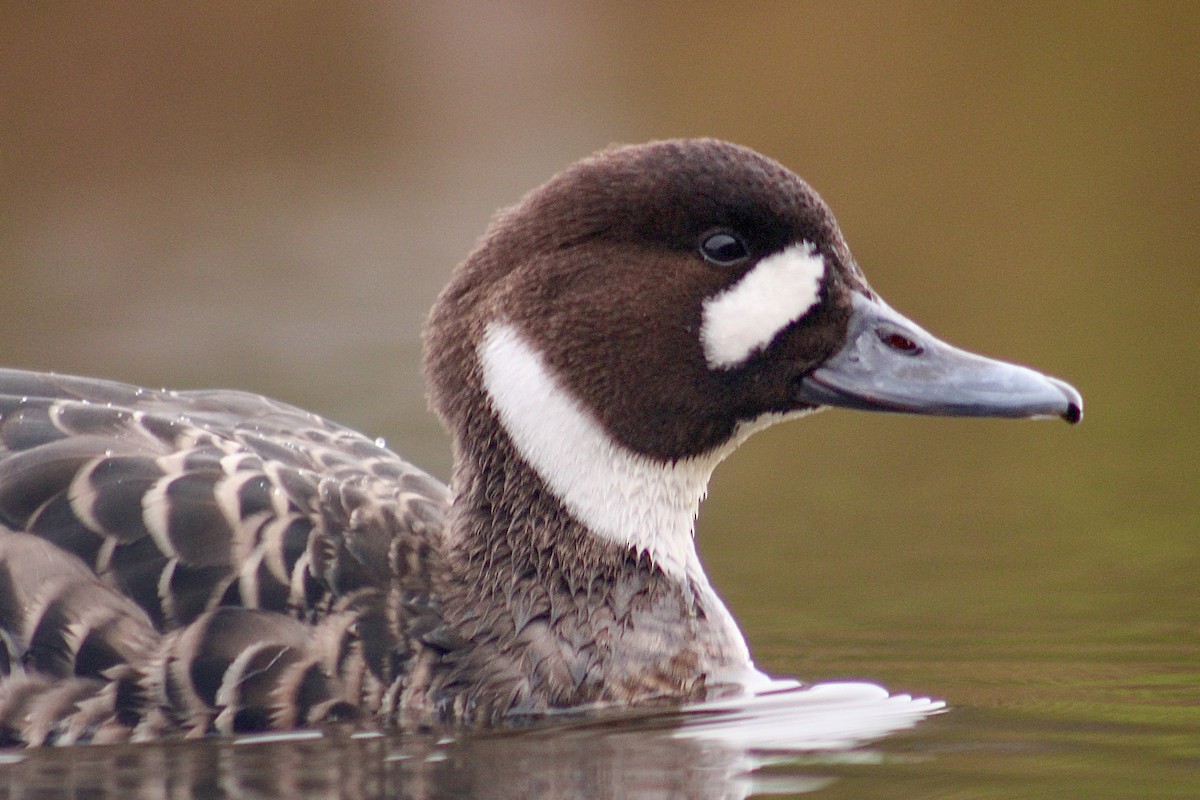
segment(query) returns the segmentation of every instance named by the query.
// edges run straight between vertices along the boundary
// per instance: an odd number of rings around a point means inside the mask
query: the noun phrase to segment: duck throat
[[[614,440],[587,409],[552,376],[540,354],[509,323],[491,322],[477,350],[482,368],[483,385],[496,416],[521,457],[570,514],[590,533],[622,548],[631,548],[674,579],[707,584],[694,544],[695,521],[713,470],[733,446],[694,457],[665,463],[633,452]]]
[[[634,703],[653,698],[698,699],[739,691],[763,677],[754,668],[743,636],[703,571],[694,543],[694,524],[711,472],[724,455],[759,425],[743,424],[728,445],[697,459],[664,462],[636,454],[613,439],[591,413],[557,381],[538,351],[511,325],[492,322],[477,348],[482,405],[458,417],[453,505],[449,520],[449,562],[442,594],[448,626],[473,645],[463,669],[463,691],[480,703],[494,687],[524,686],[511,708],[563,706],[592,702]],[[534,680],[526,674],[536,664]]]

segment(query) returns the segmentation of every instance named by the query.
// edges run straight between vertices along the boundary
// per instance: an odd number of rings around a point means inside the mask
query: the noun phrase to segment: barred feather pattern
[[[166,736],[283,728],[383,713],[402,696],[417,651],[443,635],[430,587],[449,501],[446,487],[363,435],[299,409],[257,395],[228,391],[159,392],[108,381],[0,369],[0,743],[110,742]]]

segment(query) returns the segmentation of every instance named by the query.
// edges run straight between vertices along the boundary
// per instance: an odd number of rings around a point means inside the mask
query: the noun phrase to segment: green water
[[[0,12],[0,362],[163,385],[243,387],[269,393],[366,430],[439,475],[449,474],[446,441],[423,407],[417,354],[420,319],[453,264],[468,251],[490,214],[580,155],[612,142],[701,133],[733,139],[773,155],[809,179],[830,201],[867,276],[889,302],[953,344],[1032,365],[1075,383],[1087,401],[1084,424],[913,419],[832,412],[759,434],[719,469],[700,523],[701,554],[766,671],[816,681],[855,679],[946,701],[950,709],[909,730],[844,751],[766,753],[700,746],[645,724],[453,741],[327,738],[269,744],[213,742],[27,754],[0,765],[5,797],[198,796],[624,797],[790,795],[826,797],[1121,798],[1200,796],[1200,471],[1198,461],[1200,246],[1200,14],[1192,4],[619,4],[499,6],[448,3],[314,8],[299,16],[286,4],[205,12],[137,3],[112,12],[10,5]]]

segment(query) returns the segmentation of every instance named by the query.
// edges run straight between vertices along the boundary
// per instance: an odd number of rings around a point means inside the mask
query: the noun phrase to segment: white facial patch
[[[693,542],[695,520],[713,469],[737,442],[702,456],[664,463],[636,454],[614,441],[589,411],[553,378],[541,357],[510,324],[492,322],[479,348],[484,384],[494,408],[521,455],[580,523],[599,536],[645,553],[667,573],[679,579],[690,578],[707,585]]]
[[[710,369],[728,369],[743,363],[754,353],[767,347],[781,330],[804,315],[818,303],[821,284],[825,273],[825,261],[812,244],[804,241],[763,259],[734,285],[704,301],[701,339]]]

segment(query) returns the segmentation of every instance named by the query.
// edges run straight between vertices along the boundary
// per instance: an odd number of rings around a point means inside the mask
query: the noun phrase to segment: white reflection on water
[[[673,734],[678,738],[713,741],[748,750],[803,751],[850,749],[900,730],[910,728],[926,717],[945,708],[945,702],[901,694],[892,695],[878,685],[856,682],[823,683],[805,687],[790,681],[775,681],[772,688],[748,698],[704,704],[684,712],[698,715],[689,719]]]
[[[945,707],[940,701],[889,694],[880,687],[861,683],[831,683],[805,687],[781,681],[752,697],[664,711],[628,710],[595,716],[556,719],[523,730],[459,736],[299,731],[286,734],[112,747],[92,746],[22,751],[19,758],[0,759],[0,782],[14,796],[33,798],[60,796],[174,798],[251,798],[266,797],[450,799],[455,798],[687,798],[691,800],[742,800],[753,795],[813,792],[837,781],[828,768],[851,761],[885,759],[863,746],[916,724]]]

